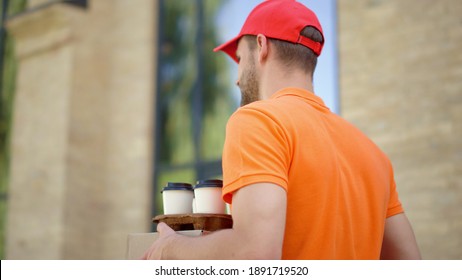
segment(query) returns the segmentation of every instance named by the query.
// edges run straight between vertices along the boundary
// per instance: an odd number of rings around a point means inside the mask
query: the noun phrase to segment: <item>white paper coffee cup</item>
[[[203,180],[197,182],[194,188],[194,192],[195,200],[194,202],[195,206],[194,213],[220,214],[226,214],[226,206],[222,198],[222,186],[223,184],[221,180]]]
[[[187,214],[192,213],[192,203],[194,196],[194,192],[191,184],[185,183],[173,183],[169,182],[162,190],[163,204],[164,215],[177,214]]]

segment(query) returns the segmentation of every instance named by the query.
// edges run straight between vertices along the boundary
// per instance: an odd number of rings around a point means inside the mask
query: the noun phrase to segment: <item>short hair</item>
[[[311,75],[312,77],[317,64],[317,55],[310,49],[300,44],[292,43],[278,39],[268,38],[271,43],[273,44],[276,51],[277,58],[286,66],[290,68],[294,67],[302,70],[306,73]],[[316,42],[323,43],[323,37],[320,31],[315,28],[311,26],[306,26],[300,33],[300,35],[308,38]],[[256,40],[250,40],[247,38],[254,38],[257,36],[251,35],[247,35],[243,37],[247,40],[250,50],[254,50],[256,46]]]

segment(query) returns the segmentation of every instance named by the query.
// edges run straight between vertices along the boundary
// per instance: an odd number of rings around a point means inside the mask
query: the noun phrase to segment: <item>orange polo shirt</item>
[[[225,145],[223,155],[223,176],[224,182],[223,199],[232,204],[232,192],[253,183],[266,182],[277,184],[287,191],[287,211],[282,259],[378,259],[380,255],[385,219],[393,215],[403,212],[396,190],[391,163],[385,154],[371,141],[355,127],[329,110],[320,98],[305,90],[294,88],[286,88],[276,93],[268,100],[254,102],[237,110],[230,119],[227,125]]]

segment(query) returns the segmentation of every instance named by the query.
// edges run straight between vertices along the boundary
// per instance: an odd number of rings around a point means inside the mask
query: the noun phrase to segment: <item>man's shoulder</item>
[[[278,104],[271,100],[264,100],[251,103],[241,107],[232,114],[228,121],[227,126],[228,128],[232,127],[237,128],[240,130],[244,127],[254,128],[258,126],[265,127],[284,126],[285,121],[286,117],[285,118],[281,112],[285,111],[280,109]]]

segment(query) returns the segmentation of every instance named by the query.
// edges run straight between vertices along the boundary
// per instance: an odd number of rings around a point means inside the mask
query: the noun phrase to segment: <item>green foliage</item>
[[[182,164],[194,161],[198,153],[210,159],[220,157],[222,145],[224,140],[224,127],[227,119],[234,109],[229,94],[231,85],[229,80],[223,79],[223,75],[227,75],[228,68],[224,56],[215,54],[211,51],[218,43],[214,19],[222,1],[202,1],[203,12],[202,13],[203,19],[198,19],[199,7],[195,1],[175,1],[164,1],[164,23],[162,27],[164,36],[160,47],[161,53],[159,72],[161,70],[160,88],[161,116],[162,120],[160,161],[165,164]],[[201,97],[202,117],[198,132],[193,131],[193,106],[194,102],[193,97],[198,82],[201,86],[200,93]],[[194,138],[194,133],[200,133],[202,151],[195,151]],[[200,70],[203,74],[202,78],[198,76]],[[198,36],[203,40],[196,42]],[[202,49],[198,50],[199,45]],[[202,20],[202,24],[198,21]],[[202,61],[198,61],[202,57]]]

